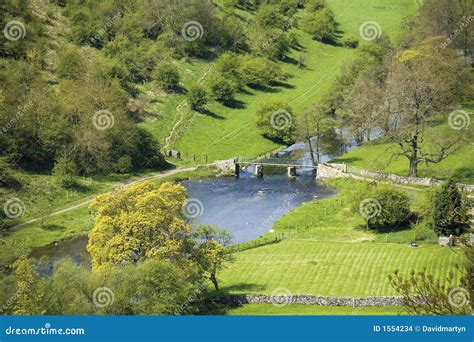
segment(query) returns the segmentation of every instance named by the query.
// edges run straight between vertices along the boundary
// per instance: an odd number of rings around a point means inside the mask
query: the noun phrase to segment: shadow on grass
[[[204,109],[200,111],[200,113],[211,117],[216,119],[223,120],[226,118],[213,112],[207,109]]]
[[[236,109],[243,109],[246,107],[245,103],[239,100],[234,100],[236,99],[230,101],[226,101],[223,105],[229,108]]]

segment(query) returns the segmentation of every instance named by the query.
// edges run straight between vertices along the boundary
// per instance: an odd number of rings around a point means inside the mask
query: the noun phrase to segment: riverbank
[[[408,226],[396,232],[378,233],[366,229],[364,219],[359,215],[351,210],[351,201],[354,195],[361,191],[368,183],[352,179],[334,179],[326,181],[329,186],[336,188],[339,192],[336,196],[320,200],[315,199],[289,212],[274,224],[274,233],[270,233],[261,238],[281,235],[285,233],[285,238],[281,241],[235,253],[235,262],[231,264],[218,275],[222,291],[232,295],[254,294],[259,295],[283,294],[290,295],[307,295],[345,297],[355,297],[392,296],[396,294],[389,282],[388,275],[397,270],[406,275],[413,270],[418,271],[426,269],[443,283],[451,271],[456,277],[460,276],[457,266],[463,259],[459,250],[438,246],[435,232],[428,231],[421,235]],[[252,315],[267,314],[334,314],[349,314],[347,308],[334,308],[328,307],[308,308],[302,305],[277,307],[266,304],[246,304],[238,308],[229,308],[229,315],[233,312]],[[424,190],[398,189],[407,193],[412,202],[412,210],[419,210]],[[386,314],[387,308],[362,308],[373,314]],[[418,240],[418,247],[411,247],[409,242]]]
[[[0,236],[0,268],[5,268],[20,256],[30,254],[32,250],[50,245],[78,236],[84,235],[92,228],[93,222],[93,218],[89,211],[88,204],[94,199],[91,199],[79,206],[75,205],[69,210],[64,211],[56,215],[49,216],[42,219],[38,219],[30,224],[3,232]],[[198,168],[175,170],[171,174],[164,172],[163,174],[145,178],[141,181],[148,181],[158,185],[170,181],[180,181],[188,179],[196,179],[216,176],[220,172],[216,169],[211,167],[196,167]],[[136,184],[135,180],[132,184]]]

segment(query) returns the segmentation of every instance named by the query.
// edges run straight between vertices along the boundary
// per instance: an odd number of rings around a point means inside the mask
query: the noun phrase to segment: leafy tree
[[[13,266],[16,283],[15,289],[14,314],[17,315],[40,315],[44,313],[42,302],[45,293],[44,290],[44,280],[40,278],[35,269],[34,264],[25,257],[23,257],[16,261]]]
[[[52,174],[55,178],[55,179],[61,186],[65,188],[69,188],[73,187],[77,185],[77,183],[74,176],[76,175],[77,169],[75,162],[71,159],[64,155],[58,158],[53,169]]]
[[[438,51],[429,41],[417,48],[401,52],[391,63],[387,84],[388,84],[387,93],[391,95],[391,100],[397,103],[399,115],[396,126],[390,132],[389,137],[401,148],[393,157],[401,156],[407,158],[409,165],[409,174],[412,178],[417,176],[419,163],[425,163],[426,165],[438,163],[447,158],[452,152],[458,148],[463,137],[462,131],[449,131],[437,132],[436,136],[431,136],[427,129],[433,116],[448,108],[447,106],[452,102],[455,91],[457,62],[449,51]]]
[[[453,178],[451,177],[436,191],[432,203],[431,224],[434,230],[441,236],[460,235],[465,229],[469,227],[470,220],[468,210],[467,200],[462,192],[458,187]]]
[[[261,129],[264,135],[270,138],[279,140],[287,144],[291,144],[293,140],[293,134],[296,126],[291,107],[286,103],[278,101],[270,102],[262,105],[257,112],[257,127]]]
[[[197,85],[190,88],[187,94],[187,101],[193,110],[199,111],[203,111],[205,106],[208,102],[208,97],[206,89],[201,86]]]
[[[328,114],[328,109],[323,105],[319,103],[315,103],[303,111],[298,117],[294,134],[295,134],[295,140],[299,140],[299,139],[307,141],[310,151],[313,164],[314,165],[320,161],[321,145],[321,139],[324,134],[334,127],[335,121]],[[316,160],[314,159],[313,144],[313,138],[315,142]]]
[[[210,92],[213,98],[217,101],[224,103],[224,104],[233,101],[237,90],[237,86],[235,82],[218,75],[213,75],[209,81],[209,86]]]
[[[398,190],[382,187],[369,188],[364,192],[359,193],[356,197],[352,207],[353,211],[358,212],[365,218],[369,228],[381,231],[395,230],[404,228],[403,224],[409,220],[411,215],[410,208],[410,200],[406,194]]]
[[[226,251],[226,247],[230,246],[232,238],[232,235],[228,232],[217,227],[208,225],[200,225],[197,229],[194,234],[196,241],[197,239],[198,245],[195,251],[195,257],[202,270],[208,275],[209,279],[213,284],[216,291],[219,291],[219,287],[217,277],[217,272],[223,268],[225,263],[232,261],[232,255]]]
[[[166,91],[171,91],[177,89],[179,86],[180,79],[180,75],[177,67],[169,63],[158,65],[153,73],[153,77],[159,86]]]
[[[85,79],[87,75],[88,71],[88,64],[86,59],[81,50],[77,48],[69,48],[60,53],[58,57],[57,73],[59,77],[66,79]]]
[[[313,36],[313,39],[323,42],[330,41],[334,40],[336,32],[336,23],[334,18],[334,14],[328,7],[314,12],[307,12],[302,19],[302,27],[305,31]]]
[[[165,183],[158,188],[148,183],[133,186],[112,194],[107,194],[97,197],[91,205],[91,209],[95,217],[95,224],[90,233],[87,249],[91,255],[93,270],[107,269],[113,266],[135,263],[141,260],[152,258],[176,261],[186,259],[186,255],[190,250],[191,240],[190,236],[191,227],[185,223],[183,216],[182,209],[187,197],[185,188],[179,184]]]
[[[274,63],[265,59],[266,58],[246,56],[241,59],[238,71],[241,81],[248,86],[259,87],[269,86],[276,81],[281,77],[282,73],[279,67]]]
[[[465,277],[460,283],[451,271],[445,279],[440,279],[424,271],[417,272],[412,270],[409,276],[403,276],[399,270],[395,270],[393,274],[389,276],[392,287],[402,296],[405,308],[415,315],[468,315],[472,313],[467,296],[468,296],[467,290],[462,290],[468,287],[465,281]],[[462,296],[458,304],[454,296]]]

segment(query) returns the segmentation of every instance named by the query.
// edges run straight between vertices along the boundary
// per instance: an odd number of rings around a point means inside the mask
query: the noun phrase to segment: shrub
[[[257,126],[262,130],[264,135],[269,138],[278,140],[287,144],[291,144],[293,141],[293,133],[295,129],[295,122],[291,107],[286,103],[277,101],[262,105],[257,112]]]
[[[114,166],[114,170],[119,173],[128,173],[132,171],[133,169],[132,160],[130,156],[129,155],[125,155],[125,156],[120,157],[118,161],[116,162]]]
[[[359,194],[353,204],[353,210],[358,212],[366,219],[368,227],[379,231],[394,230],[400,230],[404,227],[403,223],[407,223],[410,218],[410,201],[407,195],[400,191],[389,188],[381,187],[370,188],[366,191]]]
[[[169,92],[175,90],[179,85],[180,79],[180,75],[177,67],[171,64],[163,64],[158,66],[153,73],[153,78],[162,89]]]
[[[54,166],[52,173],[56,182],[61,186],[65,188],[72,188],[78,186],[77,182],[74,177],[77,171],[76,163],[71,159],[64,156],[60,156],[57,160]]]
[[[214,75],[209,82],[209,88],[213,98],[218,101],[224,103],[230,102],[230,101],[234,100],[234,97],[237,90],[237,85],[233,81],[218,75]]]
[[[243,58],[241,63],[239,69],[240,78],[244,84],[251,86],[255,86],[259,87],[271,85],[273,83],[281,76],[281,71],[278,66],[274,63],[269,61],[264,58],[252,57],[248,56]]]
[[[187,94],[187,101],[193,110],[200,111],[204,110],[204,106],[208,103],[208,96],[206,90],[201,86],[197,85],[190,88]]]
[[[348,47],[353,48],[357,48],[359,44],[359,40],[355,37],[353,36],[349,36],[342,39],[342,45]]]
[[[458,188],[453,178],[449,178],[435,193],[433,197],[431,219],[431,226],[440,236],[459,235],[468,227],[470,222],[469,218],[467,200],[462,192]]]
[[[333,13],[329,8],[325,8],[315,12],[310,12],[306,14],[303,18],[302,23],[302,27],[305,31],[313,36],[313,39],[320,41],[329,41],[333,40],[336,32],[336,24]]]

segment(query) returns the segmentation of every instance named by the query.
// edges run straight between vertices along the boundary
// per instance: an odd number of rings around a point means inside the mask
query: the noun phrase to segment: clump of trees
[[[264,135],[269,138],[277,140],[286,144],[291,144],[293,140],[296,122],[293,116],[292,108],[286,103],[278,101],[263,104],[257,111],[257,127],[261,129]]]
[[[214,226],[201,225],[194,232],[184,216],[188,193],[182,185],[171,183],[164,183],[159,187],[149,184],[140,184],[109,194],[100,196],[90,205],[95,218],[94,226],[89,234],[88,250],[91,256],[92,271],[68,260],[55,263],[51,275],[38,274],[38,269],[44,269],[42,264],[22,257],[13,264],[12,273],[0,280],[0,301],[6,304],[1,307],[3,314],[24,315],[65,315],[69,314],[82,315],[98,314],[119,315],[177,315],[194,313],[203,308],[202,302],[207,292],[206,281],[210,281],[215,289],[219,291],[218,272],[233,260],[227,248],[231,243],[232,236],[227,232]],[[74,287],[67,285],[73,283]]]
[[[179,70],[176,66],[170,63],[166,63],[164,64],[159,64],[156,68],[153,73],[153,78],[162,89],[166,91],[170,92],[179,88],[180,78]]]
[[[306,6],[306,12],[301,21],[301,26],[305,31],[313,36],[313,39],[323,42],[331,42],[336,38],[337,26],[334,14],[330,8],[326,4],[324,0],[311,0]]]

